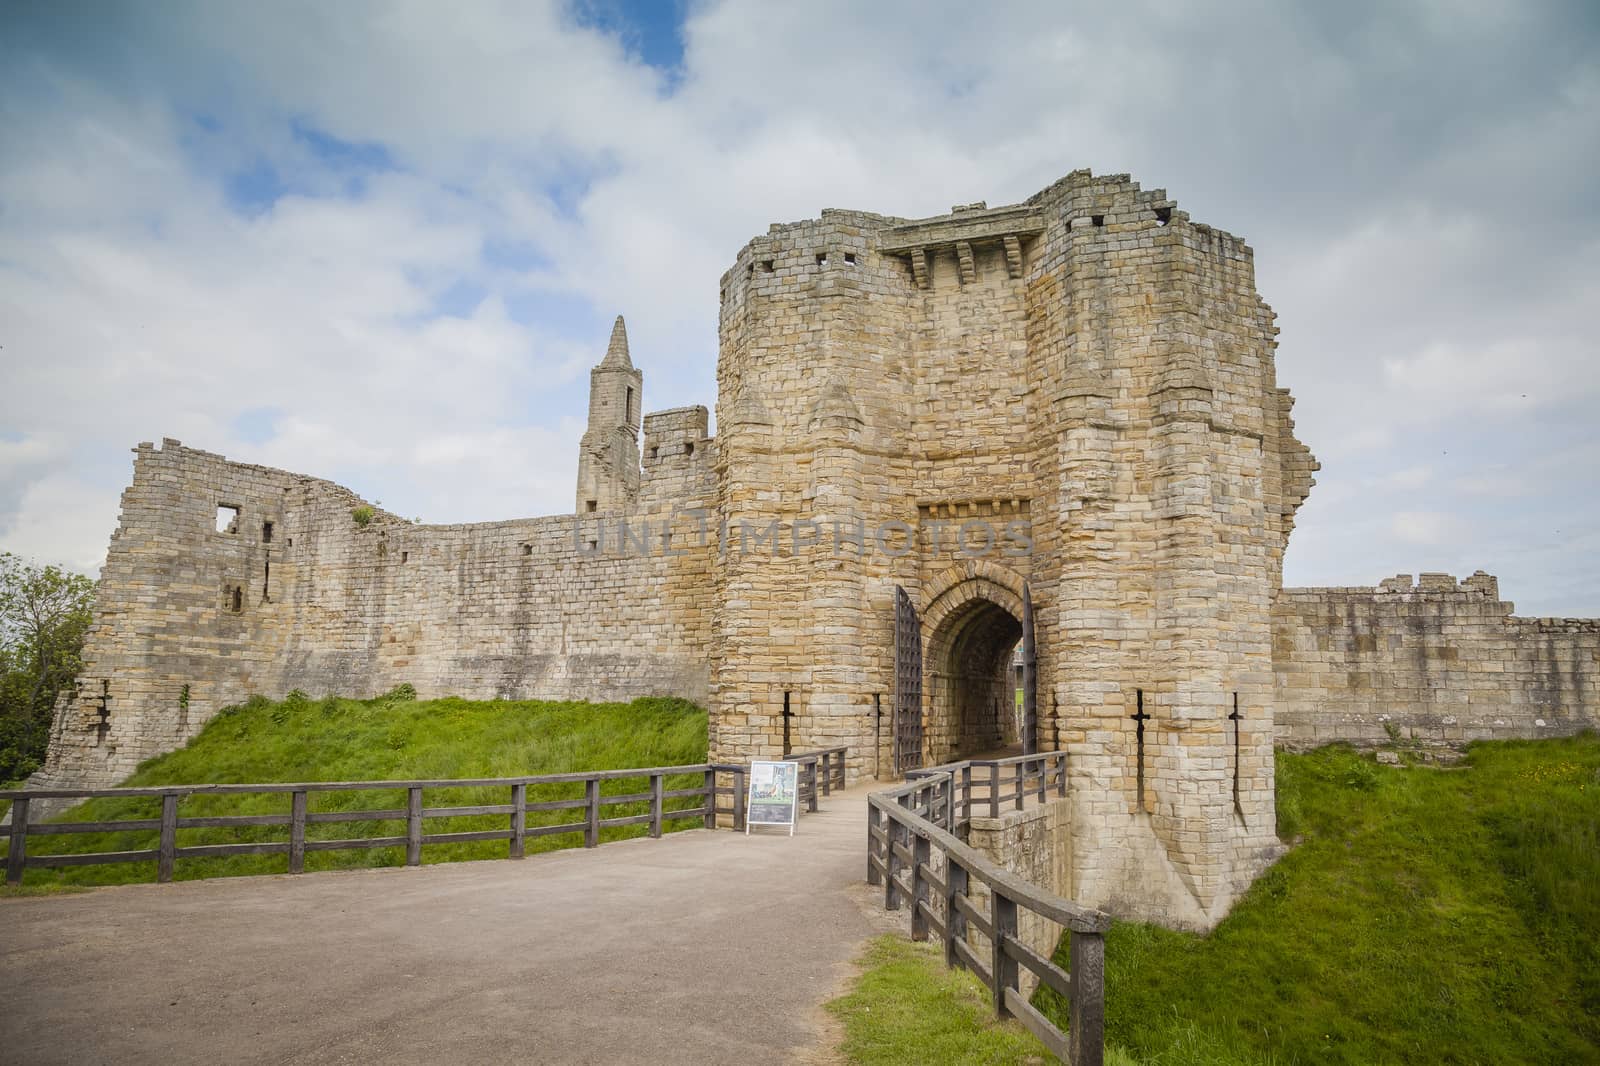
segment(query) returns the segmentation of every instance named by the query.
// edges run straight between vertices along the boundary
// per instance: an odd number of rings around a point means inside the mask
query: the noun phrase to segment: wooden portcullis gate
[[[895,776],[923,766],[922,649],[921,619],[904,587],[896,586],[895,607],[895,663],[893,717],[893,765]]]

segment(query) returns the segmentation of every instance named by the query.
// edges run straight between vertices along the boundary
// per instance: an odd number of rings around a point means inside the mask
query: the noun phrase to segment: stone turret
[[[618,315],[602,363],[592,369],[587,430],[581,440],[575,510],[580,514],[628,509],[637,499],[640,482],[639,428],[642,397],[642,374],[631,362],[624,319]]]

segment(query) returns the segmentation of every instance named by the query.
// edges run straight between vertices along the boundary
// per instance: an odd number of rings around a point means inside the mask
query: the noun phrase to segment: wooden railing
[[[1110,926],[1110,916],[1047,892],[998,866],[954,836],[961,810],[971,810],[971,798],[963,802],[963,765],[917,772],[905,785],[869,796],[867,883],[884,887],[884,908],[898,911],[904,901],[911,909],[911,938],[925,941],[933,931],[942,938],[947,966],[963,966],[977,975],[990,992],[997,1016],[1013,1016],[1033,1032],[1060,1060],[1078,1066],[1099,1066],[1103,1063],[1105,934]],[[1019,911],[1027,910],[1063,927],[1070,933],[1069,970],[1035,951],[1018,938]],[[1020,971],[1024,967],[1069,1003],[1069,1025],[1065,1033],[1021,995]],[[1052,754],[1027,757],[1064,774],[1064,761]],[[987,887],[990,901],[986,912],[969,894],[977,882]],[[981,934],[990,944],[986,959],[969,941],[971,931]],[[997,760],[1003,764],[1018,764],[1017,779],[1032,779],[1019,760]]]
[[[846,747],[836,747],[784,756],[784,761],[800,763],[798,800],[803,804],[806,811],[813,813],[818,811],[818,793],[827,797],[834,788],[844,789],[846,783],[845,766]]]
[[[178,859],[248,855],[287,855],[289,873],[302,873],[307,852],[404,847],[406,865],[420,865],[424,845],[507,840],[510,859],[522,859],[529,838],[581,833],[584,847],[598,846],[602,829],[644,824],[652,838],[661,836],[667,822],[699,818],[706,829],[715,828],[719,814],[730,816],[734,829],[744,829],[747,768],[739,765],[699,765],[537,775],[507,778],[248,784],[203,784],[137,788],[20,790],[0,791],[0,800],[11,800],[9,833],[0,830],[0,842],[9,844],[5,859],[7,884],[21,884],[25,869],[155,861],[158,881],[170,881]],[[29,802],[40,799],[86,799],[160,797],[160,817],[76,822],[29,822]],[[28,839],[65,834],[118,833],[132,831],[158,831],[156,847],[142,850],[30,855]],[[179,804],[190,796],[290,794],[290,811],[281,814],[180,817]],[[405,791],[406,807],[376,810],[312,812],[309,801],[312,794],[361,791]],[[288,840],[179,846],[176,835],[185,829],[287,826]],[[308,826],[348,822],[404,822],[404,835],[308,840]],[[425,789],[504,788],[508,793],[506,803],[434,807],[424,806]],[[506,829],[424,833],[425,820],[499,814],[507,818]],[[582,797],[529,801],[529,787],[582,783]],[[582,812],[577,821],[530,826],[529,814],[570,810]],[[601,782],[648,778],[646,789],[624,794],[602,794]],[[604,807],[648,803],[646,813],[603,817]],[[701,775],[702,783],[689,788],[665,788],[668,776]],[[697,797],[701,804],[685,809],[668,809],[666,800]],[[722,796],[731,797],[731,806],[718,806]]]
[[[1050,752],[992,760],[966,760],[906,772],[907,780],[915,780],[950,776],[955,784],[949,798],[953,806],[947,821],[940,822],[953,833],[966,826],[974,815],[998,818],[1004,805],[1021,810],[1029,796],[1042,800],[1052,793],[1063,798],[1067,793],[1065,752]]]

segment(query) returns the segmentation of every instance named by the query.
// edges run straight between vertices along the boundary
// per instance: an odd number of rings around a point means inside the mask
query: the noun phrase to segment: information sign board
[[[798,810],[798,764],[791,762],[758,760],[751,762],[746,819],[746,834],[753,825],[784,826],[789,827],[789,835],[793,836]]]

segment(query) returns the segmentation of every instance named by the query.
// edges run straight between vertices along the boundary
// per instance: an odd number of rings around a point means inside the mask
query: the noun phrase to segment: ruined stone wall
[[[1513,615],[1513,604],[1500,600],[1497,579],[1481,572],[1458,582],[1450,575],[1424,573],[1415,587],[1409,574],[1389,579],[1374,588],[1286,588],[1278,595],[1273,611],[1275,692],[1278,742],[1288,748],[1307,748],[1342,740],[1364,745],[1411,741],[1431,746],[1456,745],[1473,740],[1566,735],[1600,725],[1600,619],[1519,618]]]
[[[658,540],[675,507],[712,506],[710,450],[659,464],[672,492],[655,492],[647,469],[643,489],[658,505],[626,516],[626,546],[621,515],[567,516],[471,525],[418,526],[374,508],[365,525],[355,519],[366,502],[331,482],[239,463],[168,440],[159,448],[141,444],[104,569],[77,696],[59,706],[47,765],[37,783],[111,785],[149,757],[182,745],[222,707],[257,693],[278,698],[293,690],[364,697],[409,681],[423,697],[625,699],[665,693],[705,701],[711,553],[680,518],[669,551]],[[238,509],[229,529],[216,529],[219,505]]]

